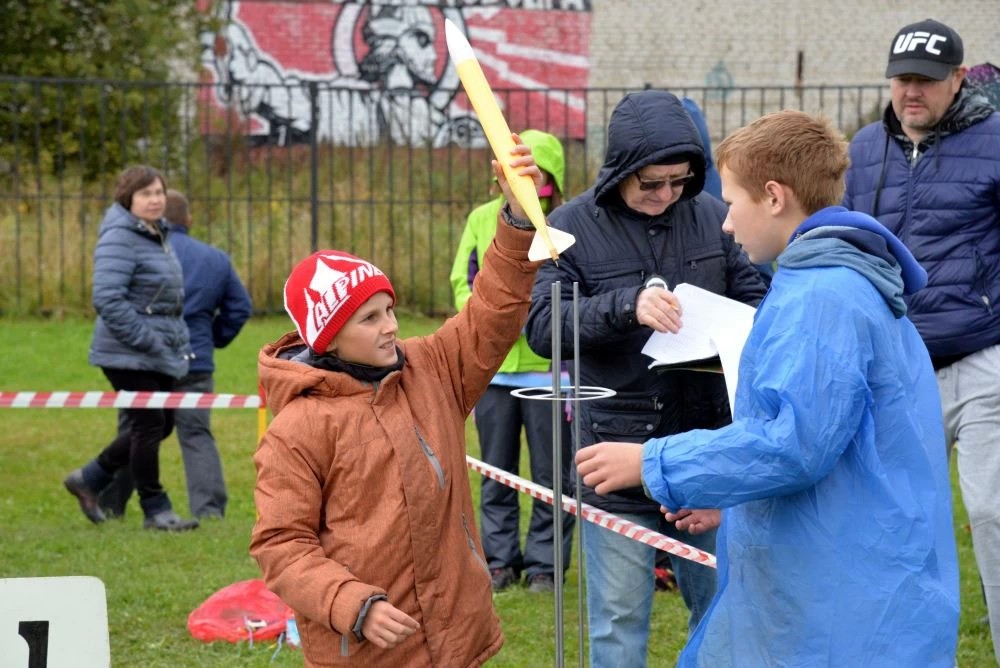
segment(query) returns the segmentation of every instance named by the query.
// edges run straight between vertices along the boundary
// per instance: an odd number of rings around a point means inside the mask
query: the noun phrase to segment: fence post
[[[316,252],[318,248],[318,140],[319,117],[318,108],[319,103],[318,96],[318,82],[310,81],[308,85],[310,104],[310,132],[309,136],[310,150],[310,196],[311,252]]]

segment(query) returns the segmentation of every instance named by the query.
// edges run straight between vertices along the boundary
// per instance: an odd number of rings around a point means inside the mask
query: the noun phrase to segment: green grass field
[[[107,590],[112,661],[114,666],[162,667],[297,666],[303,663],[298,651],[282,649],[272,663],[274,644],[205,644],[193,639],[186,630],[187,615],[214,591],[232,582],[260,576],[246,549],[254,517],[252,494],[254,472],[251,459],[257,436],[257,411],[244,409],[220,410],[213,413],[213,427],[224,462],[231,500],[226,521],[209,523],[186,535],[165,535],[141,530],[141,514],[134,500],[123,520],[95,526],[86,521],[60,483],[67,472],[93,457],[114,434],[116,416],[112,409],[0,409],[0,577],[88,575],[102,579]],[[92,324],[89,320],[0,320],[0,391],[110,390],[100,370],[87,365],[86,358]],[[553,665],[555,644],[553,597],[515,588],[494,597],[508,642],[490,665],[515,667]],[[956,526],[962,570],[963,610],[958,665],[971,668],[995,665],[964,511],[956,494]],[[286,317],[254,318],[231,346],[217,353],[216,391],[250,395],[256,391],[256,353],[260,346],[291,328]],[[656,594],[649,662],[650,666],[672,666],[684,641],[686,611],[677,593]],[[179,450],[173,435],[161,450],[162,480],[180,512],[188,515]],[[576,557],[565,589],[564,644],[567,665],[578,665]],[[438,320],[402,316],[402,335],[427,333],[437,327]],[[475,430],[469,422],[469,453],[478,456]],[[522,503],[523,527],[530,504]],[[478,475],[473,475],[473,491],[478,493]]]

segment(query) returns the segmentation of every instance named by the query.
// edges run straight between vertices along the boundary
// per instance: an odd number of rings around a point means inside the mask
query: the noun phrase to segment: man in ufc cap
[[[851,142],[851,166],[846,175],[845,207],[873,215],[905,243],[928,273],[928,286],[907,298],[908,313],[926,344],[935,367],[942,400],[947,447],[955,446],[962,496],[969,515],[975,553],[986,597],[994,649],[1000,655],[1000,348],[1000,114],[993,111],[986,99],[965,85],[964,49],[960,36],[948,26],[930,19],[902,27],[890,42],[886,75],[890,82],[891,103],[886,109],[882,120],[860,130]]]

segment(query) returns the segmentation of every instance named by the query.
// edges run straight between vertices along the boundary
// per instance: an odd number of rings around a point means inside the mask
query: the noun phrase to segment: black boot
[[[107,518],[100,507],[98,498],[101,491],[112,479],[112,474],[103,468],[96,459],[90,461],[81,468],[73,471],[64,479],[64,485],[69,492],[77,497],[81,510],[89,520],[96,524],[104,522]]]

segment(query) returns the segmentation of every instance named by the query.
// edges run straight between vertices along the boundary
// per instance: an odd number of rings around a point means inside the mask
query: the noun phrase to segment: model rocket
[[[470,44],[460,29],[452,21],[445,19],[445,29],[448,49],[466,93],[478,117],[491,148],[502,168],[514,195],[537,231],[528,254],[529,259],[536,261],[550,257],[557,262],[559,253],[570,247],[576,240],[571,234],[547,226],[533,180],[529,177],[517,174],[508,164],[514,144],[509,128]]]

